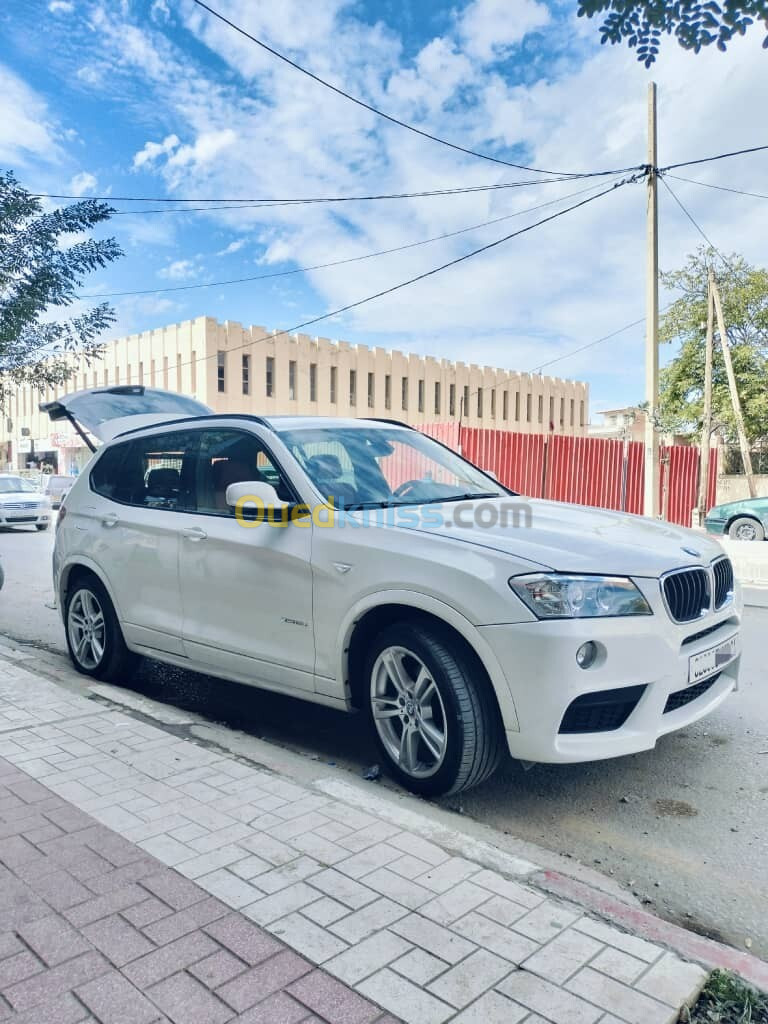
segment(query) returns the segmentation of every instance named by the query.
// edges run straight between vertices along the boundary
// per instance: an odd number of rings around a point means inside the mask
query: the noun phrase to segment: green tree
[[[115,320],[114,311],[105,302],[65,319],[54,319],[54,310],[74,304],[85,273],[105,266],[123,254],[114,238],[96,239],[82,236],[95,226],[107,220],[113,211],[104,203],[86,200],[44,213],[41,202],[20,185],[11,171],[0,175],[0,409],[6,406],[10,395],[20,384],[30,384],[38,390],[65,383],[72,376],[72,355],[76,352],[90,360],[100,355],[99,335]]]
[[[660,319],[660,341],[680,343],[679,353],[660,373],[660,409],[662,422],[676,431],[700,431],[702,426],[707,306],[707,275],[709,265],[715,266],[736,381],[748,436],[753,441],[768,436],[768,270],[752,267],[739,255],[731,255],[725,268],[713,251],[701,246],[682,269],[662,274],[663,285],[680,293]],[[713,364],[713,426],[732,442],[736,437],[736,428],[716,322]]]
[[[658,54],[663,34],[675,36],[681,47],[699,52],[703,47],[715,44],[722,51],[726,50],[728,42],[737,34],[742,35],[756,21],[762,21],[768,31],[768,0],[729,0],[702,2],[695,0],[580,0],[577,14],[590,18],[607,13],[600,26],[601,42],[616,44],[626,40],[629,47],[636,49],[638,60],[650,68]],[[768,49],[768,34],[762,45]]]

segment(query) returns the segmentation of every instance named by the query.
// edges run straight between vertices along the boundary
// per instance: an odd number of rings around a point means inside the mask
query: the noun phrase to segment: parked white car
[[[24,525],[35,526],[39,531],[48,530],[52,516],[50,499],[33,482],[11,473],[0,473],[0,527],[16,527]]]
[[[663,735],[711,713],[737,685],[740,603],[730,563],[719,544],[703,534],[615,512],[519,498],[448,448],[403,424],[381,420],[215,415],[190,397],[129,386],[77,393],[43,407],[55,418],[72,417],[105,443],[73,485],[58,522],[53,576],[73,663],[84,674],[119,682],[128,678],[136,654],[364,714],[371,722],[383,762],[403,785],[426,796],[459,791],[488,778],[506,753],[531,762],[580,762],[648,750]]]

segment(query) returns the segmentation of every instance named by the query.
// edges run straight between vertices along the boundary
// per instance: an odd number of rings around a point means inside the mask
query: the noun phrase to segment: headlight
[[[536,574],[509,578],[509,586],[534,613],[540,619],[582,618],[649,615],[653,614],[645,598],[635,584],[629,578],[590,575]]]

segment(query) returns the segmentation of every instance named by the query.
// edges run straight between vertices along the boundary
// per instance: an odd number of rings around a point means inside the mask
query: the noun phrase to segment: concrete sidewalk
[[[418,813],[393,803],[380,812],[360,808],[352,787],[330,783],[323,792],[214,746],[180,736],[179,716],[167,710],[164,726],[64,688],[36,672],[34,659],[7,651],[0,658],[0,801],[0,1019],[36,1024],[99,1021],[105,1024],[216,1024],[220,1021],[355,1024],[401,1020],[411,1024],[619,1024],[673,1024],[682,1004],[694,1000],[707,975],[701,966],[608,921],[610,899],[574,882],[565,901],[548,893],[537,865],[481,843],[469,844],[473,856],[455,855],[446,844],[419,836]]]

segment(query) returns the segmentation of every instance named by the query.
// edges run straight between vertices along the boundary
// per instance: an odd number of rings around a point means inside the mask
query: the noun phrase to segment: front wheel
[[[423,796],[435,796],[459,792],[481,782],[495,770],[502,755],[503,732],[497,707],[482,669],[459,641],[438,627],[402,622],[385,628],[370,649],[366,665],[367,697],[366,706],[384,761],[390,772],[405,787]]]
[[[734,520],[730,525],[728,531],[729,538],[737,540],[748,541],[763,541],[765,538],[765,532],[761,523],[756,520],[746,516],[742,516]]]
[[[67,643],[70,655],[76,669],[83,674],[108,681],[121,682],[131,671],[138,658],[126,646],[115,612],[107,592],[99,581],[90,576],[76,582],[68,592],[65,605],[65,627]]]

